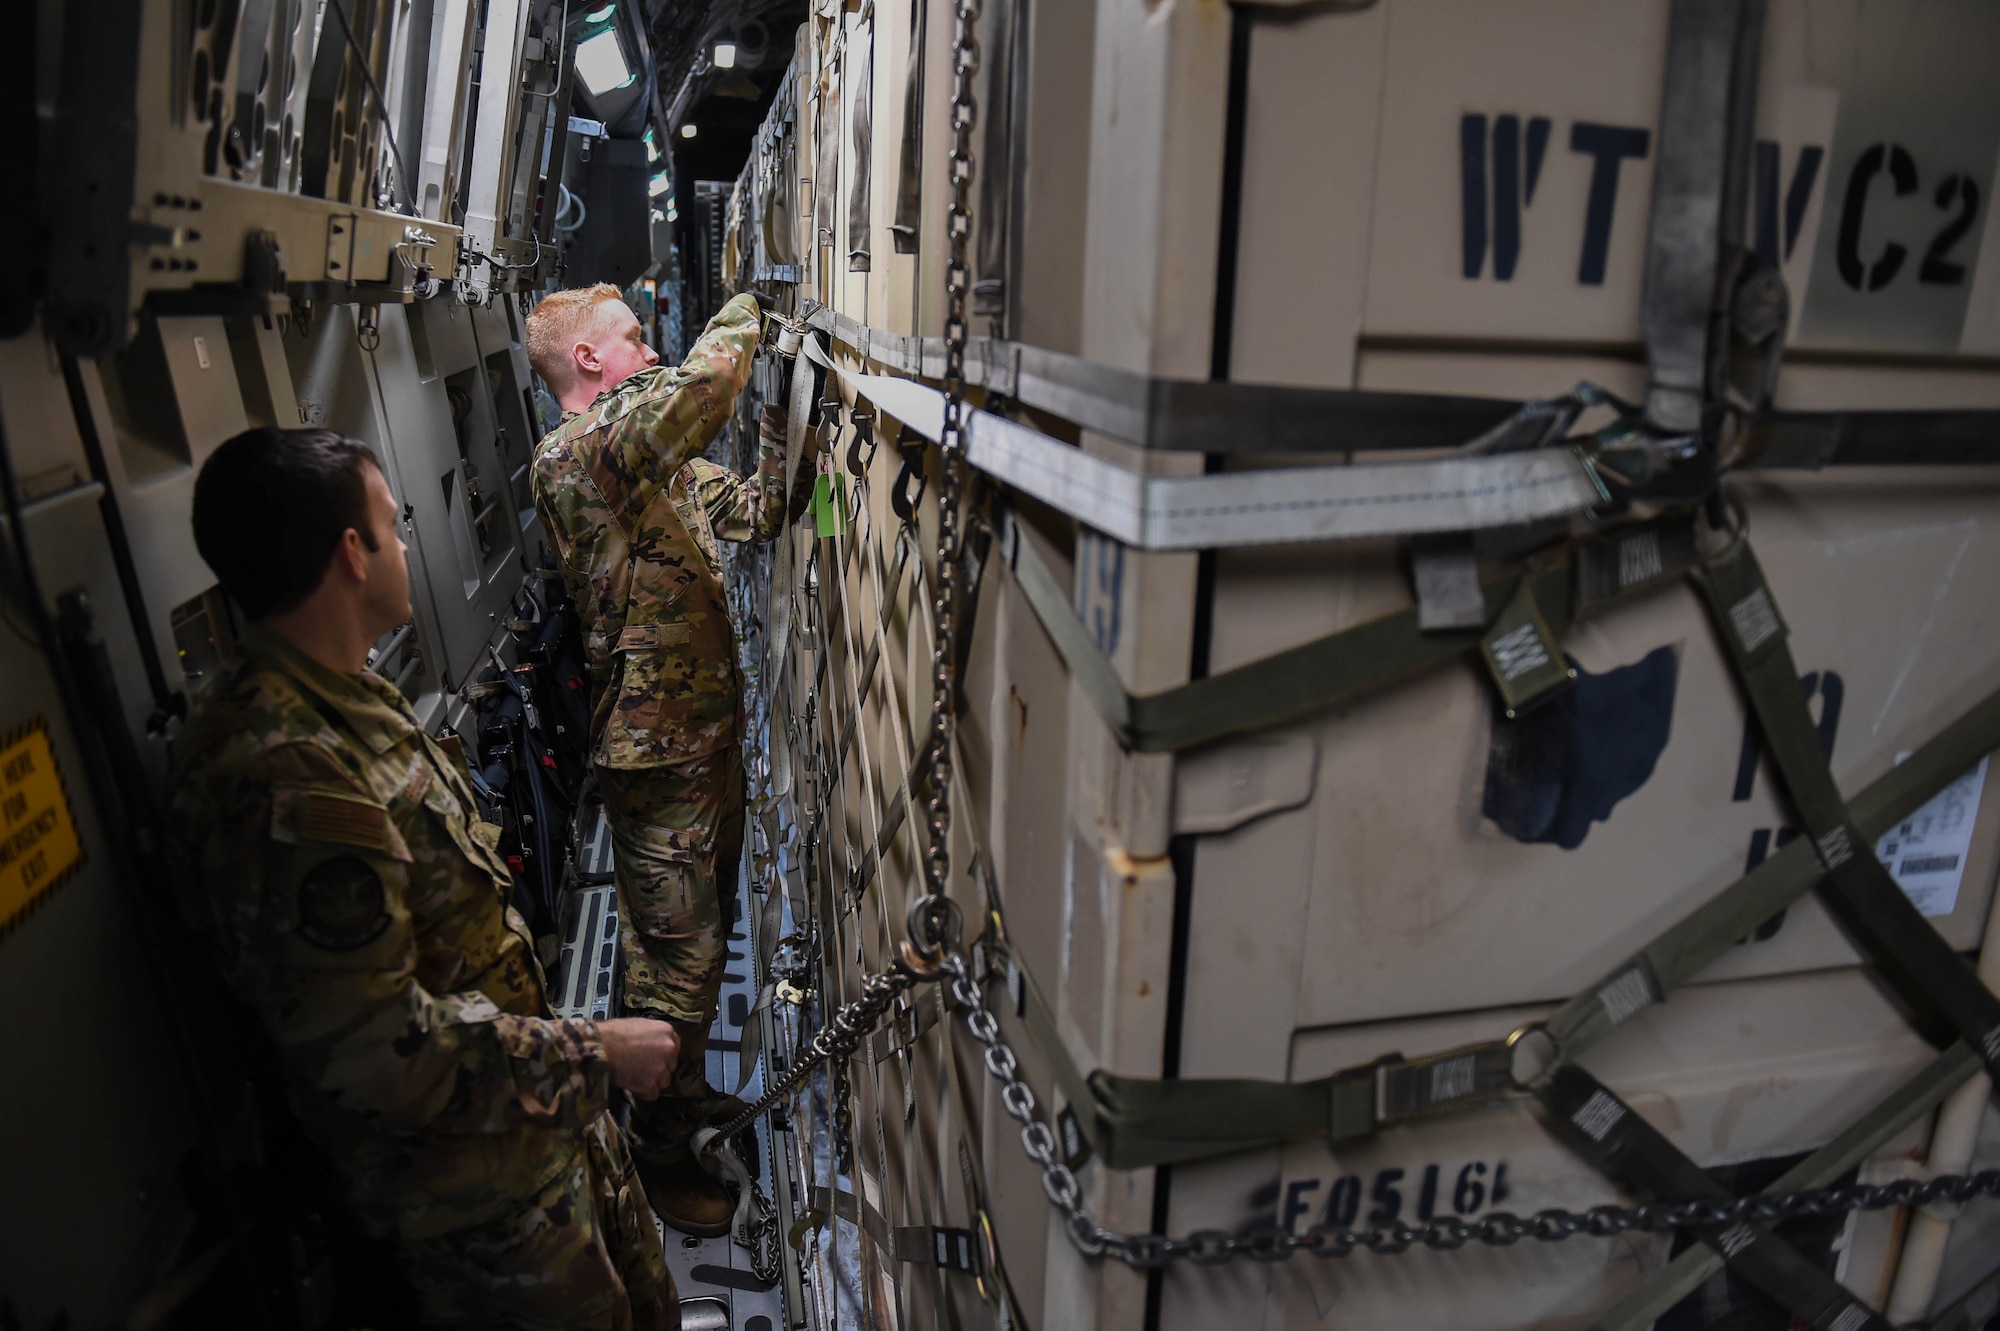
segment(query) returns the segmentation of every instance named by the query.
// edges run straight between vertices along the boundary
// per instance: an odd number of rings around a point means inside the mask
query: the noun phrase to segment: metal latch
[[[328,280],[352,283],[355,236],[358,226],[358,214],[332,214],[328,219],[328,227],[325,269]]]

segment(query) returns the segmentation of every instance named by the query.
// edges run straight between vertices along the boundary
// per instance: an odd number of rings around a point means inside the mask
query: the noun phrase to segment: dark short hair
[[[330,430],[257,427],[232,437],[207,457],[195,484],[192,518],[196,546],[224,589],[252,621],[297,607],[319,587],[334,551],[349,528],[355,529],[372,552],[377,546],[368,505],[366,466],[381,467],[368,445]]]

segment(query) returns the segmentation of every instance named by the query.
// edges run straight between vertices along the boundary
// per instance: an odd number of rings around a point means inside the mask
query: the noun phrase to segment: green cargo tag
[[[816,476],[811,503],[816,523],[816,535],[820,538],[845,535],[847,527],[845,473],[823,473]]]
[[[1574,678],[1536,603],[1528,581],[1525,577],[1481,642],[1482,655],[1501,694],[1509,718],[1542,701],[1570,683]]]

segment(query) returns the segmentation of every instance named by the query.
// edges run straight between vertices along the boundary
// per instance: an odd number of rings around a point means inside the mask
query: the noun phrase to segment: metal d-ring
[[[987,1211],[982,1206],[975,1214],[976,1236],[980,1246],[981,1268],[974,1278],[979,1295],[991,1306],[998,1308],[1000,1295],[997,1275],[1000,1265],[996,1234]]]
[[[1519,1026],[1505,1038],[1503,1045],[1513,1057],[1509,1072],[1510,1080],[1516,1089],[1526,1090],[1561,1059],[1561,1050],[1553,1036],[1548,1033],[1546,1021],[1532,1021]],[[1519,1064],[1524,1052],[1520,1047],[1523,1041],[1537,1034],[1547,1046],[1547,1052],[1533,1076],[1522,1077]],[[1527,1057],[1534,1057],[1533,1051],[1525,1051]]]
[[[906,917],[907,951],[913,951],[929,965],[941,960],[945,954],[958,952],[963,930],[963,913],[957,903],[947,897],[921,895],[912,903]]]

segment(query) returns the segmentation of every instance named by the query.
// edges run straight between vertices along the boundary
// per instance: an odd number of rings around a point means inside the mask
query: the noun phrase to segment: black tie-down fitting
[[[806,326],[772,310],[770,298],[759,292],[753,292],[763,318],[762,343],[778,356],[774,399],[782,404],[790,401],[792,383]]]
[[[838,393],[833,379],[829,376],[821,388],[824,396],[815,403],[812,420],[818,436],[818,452],[830,457],[834,452],[838,435],[842,427],[842,415],[845,405]]]
[[[865,476],[877,449],[873,428],[876,418],[874,411],[859,400],[849,413],[853,429],[845,456],[847,473],[858,478]]]
[[[890,492],[892,509],[904,523],[914,522],[917,505],[921,502],[927,487],[927,472],[923,463],[928,442],[907,425],[902,425],[896,445],[901,458],[901,466]],[[913,478],[915,483],[914,492],[910,487]]]

